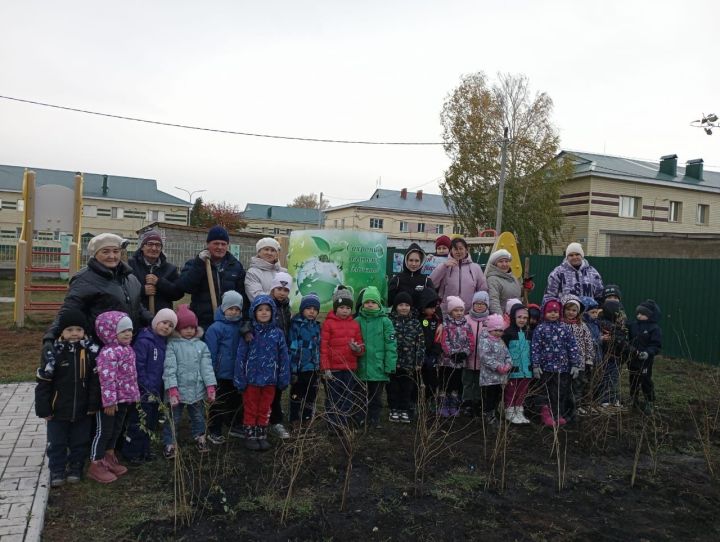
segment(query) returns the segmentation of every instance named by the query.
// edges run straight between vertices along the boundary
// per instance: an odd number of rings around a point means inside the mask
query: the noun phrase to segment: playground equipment
[[[37,186],[35,172],[26,169],[23,180],[23,199],[25,203],[22,229],[16,252],[16,270],[14,320],[16,327],[23,327],[26,313],[32,311],[51,311],[60,309],[63,301],[36,301],[32,299],[33,292],[63,292],[67,290],[67,284],[50,285],[33,283],[33,275],[44,273],[58,274],[63,278],[71,277],[79,269],[80,255],[80,236],[83,182],[81,173],[76,175],[74,181],[74,188],[53,184]],[[33,250],[34,232],[46,230],[68,232],[60,252],[48,250]],[[58,261],[48,265],[37,263],[38,259],[48,259],[58,257]]]

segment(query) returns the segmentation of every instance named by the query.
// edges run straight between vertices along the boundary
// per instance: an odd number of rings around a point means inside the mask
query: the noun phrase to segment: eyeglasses
[[[145,246],[150,247],[148,248],[161,249],[162,247],[162,243],[156,242],[147,242],[149,243],[145,243]]]

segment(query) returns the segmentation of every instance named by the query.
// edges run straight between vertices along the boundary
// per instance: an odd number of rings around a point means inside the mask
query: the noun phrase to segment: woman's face
[[[572,254],[568,254],[567,259],[570,264],[574,267],[578,267],[582,264],[583,257],[581,254],[577,253],[570,253]]]
[[[410,252],[406,257],[406,265],[410,272],[414,272],[418,271],[422,265],[422,260],[420,254],[417,252]]]
[[[496,267],[501,271],[504,272],[508,272],[510,269],[510,262],[511,261],[506,258],[499,258],[495,263]]]
[[[269,263],[273,264],[278,261],[278,252],[275,248],[270,246],[262,247],[258,252],[258,257],[263,260]]]
[[[119,247],[104,247],[95,253],[95,258],[99,263],[108,268],[114,268],[118,266],[120,262],[121,250]]]
[[[464,244],[460,243],[453,243],[451,250],[451,254],[454,259],[459,260],[464,260],[467,256],[467,250]]]

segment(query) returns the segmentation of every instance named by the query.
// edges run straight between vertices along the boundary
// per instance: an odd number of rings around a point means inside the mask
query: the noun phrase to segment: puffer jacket
[[[142,400],[148,400],[150,394],[161,399],[163,388],[163,374],[167,343],[167,339],[156,334],[149,326],[141,330],[133,346],[135,353],[138,384],[141,394]]]
[[[306,318],[301,314],[297,314],[292,318],[290,327],[289,340],[289,352],[292,374],[315,371],[319,370],[320,366],[320,336],[321,330],[320,325],[317,321]]]
[[[457,321],[446,314],[443,322],[443,326],[441,338],[441,343],[443,354],[440,361],[441,366],[456,368],[462,368],[471,354],[475,351],[476,343],[476,339],[472,327],[468,322],[466,316]]]
[[[96,335],[105,345],[99,352],[96,363],[101,390],[102,402],[103,407],[113,406],[119,403],[133,403],[139,401],[140,397],[137,378],[135,353],[131,345],[120,345],[117,340],[116,328],[119,321],[127,315],[119,311],[109,311],[99,315],[95,322]]]
[[[206,387],[211,386],[217,386],[217,381],[213,369],[209,348],[202,339],[204,333],[202,328],[198,327],[195,336],[189,339],[184,339],[176,330],[169,340],[167,346],[163,378],[166,393],[173,388],[177,388],[182,403],[192,404],[205,399],[207,395]]]
[[[569,326],[559,321],[549,322],[544,320],[534,329],[531,347],[531,358],[533,368],[540,367],[543,372],[566,373],[570,371],[571,367],[583,368],[583,361],[573,333]]]
[[[500,337],[492,337],[485,328],[481,333],[478,339],[478,349],[479,357],[481,362],[479,378],[480,386],[487,386],[506,383],[507,379],[507,375],[498,372],[498,368],[504,365],[512,364],[511,356],[505,344]]]
[[[372,311],[362,308],[356,320],[360,327],[365,350],[358,362],[358,378],[364,381],[389,381],[389,374],[395,373],[397,362],[397,346],[393,324],[385,314],[382,308]]]
[[[109,311],[121,311],[129,315],[136,330],[150,324],[153,317],[142,304],[142,286],[127,264],[120,262],[116,268],[110,269],[101,264],[94,258],[90,258],[86,267],[74,275],[70,281],[69,287],[62,306],[43,338],[44,341],[48,340],[53,341],[59,336],[62,330],[58,329],[60,317],[69,309],[77,309],[86,314],[88,325],[84,326],[86,330],[92,329],[94,322],[101,313]]]
[[[487,263],[485,270],[485,275],[487,282],[490,303],[489,308],[491,314],[495,314],[504,315],[506,304],[509,299],[521,297],[521,285],[519,280],[510,271],[506,272],[501,271],[495,264]]]
[[[244,340],[239,341],[234,374],[234,383],[237,388],[242,391],[249,385],[261,387],[266,386],[275,386],[282,390],[288,386],[290,379],[290,364],[286,340],[282,332],[277,326],[275,316],[277,309],[275,304],[270,296],[262,294],[255,298],[250,308],[250,314],[253,338],[249,343]],[[255,311],[260,304],[268,304],[273,312],[269,323],[258,323],[255,317]]]
[[[591,318],[589,314],[585,312],[582,316],[584,322],[587,326],[590,332],[593,342],[593,364],[599,363],[602,359],[601,330],[597,319]]]
[[[543,298],[543,304],[549,299],[553,298],[560,299],[563,294],[572,294],[579,297],[584,296],[588,296],[598,300],[602,293],[604,287],[600,273],[591,266],[587,260],[583,259],[579,269],[574,268],[566,259],[549,274],[547,285]]]
[[[353,352],[350,348],[349,343],[352,339],[358,344],[363,344],[360,326],[351,316],[341,320],[334,311],[330,311],[322,325],[321,333],[320,362],[320,369],[333,371],[340,370],[357,370],[357,361],[363,352]]]
[[[269,296],[273,279],[276,273],[281,272],[287,272],[287,269],[283,268],[278,262],[272,264],[254,255],[245,276],[245,291],[248,299],[251,303],[258,295],[265,294]]]
[[[221,308],[219,306],[215,313],[215,320],[205,334],[204,340],[208,346],[212,360],[213,368],[217,379],[233,380],[238,346],[242,333],[241,328],[243,324],[242,320],[231,321],[226,318]]]
[[[517,305],[511,309],[510,316],[510,324],[504,331],[502,338],[508,349],[512,361],[513,367],[508,378],[532,378],[531,355],[531,344],[533,332],[528,325],[521,329],[516,325],[516,312],[524,307],[521,305]]]
[[[440,265],[431,273],[430,278],[437,289],[439,297],[443,300],[442,305],[443,312],[447,313],[447,304],[446,300],[448,296],[458,296],[464,301],[466,314],[470,310],[475,292],[488,290],[486,279],[480,266],[472,261],[468,255],[466,258],[458,262],[458,265],[450,267],[445,264]]]
[[[422,263],[426,258],[426,253],[418,244],[413,243],[408,247],[403,260],[403,271],[390,278],[388,285],[388,306],[394,306],[394,300],[396,295],[401,292],[405,292],[412,296],[415,308],[420,308],[418,302],[420,297],[420,293],[427,288],[434,289],[434,285],[432,281],[428,276],[421,273],[422,265],[418,271],[412,272],[407,266],[407,257],[413,252],[419,253]]]
[[[206,329],[212,324],[214,317],[206,270],[206,262],[197,256],[186,262],[176,284],[183,292],[191,294],[190,308],[197,316],[201,328]],[[235,290],[245,297],[244,283],[245,279],[245,271],[240,261],[229,252],[217,263],[213,263],[211,267],[216,297],[219,303],[224,293],[230,290]]]
[[[146,275],[153,274],[157,276],[158,280],[156,284],[155,305],[155,310],[158,311],[164,308],[173,309],[173,302],[183,298],[184,292],[175,284],[179,277],[179,273],[176,266],[167,261],[165,254],[161,253],[157,263],[150,265],[146,263],[142,251],[138,248],[132,258],[128,260],[128,265],[130,266],[142,287],[141,292],[142,303],[145,307],[149,307],[149,298],[145,293],[144,285]]]
[[[412,371],[422,366],[425,354],[425,340],[422,327],[413,310],[408,316],[402,316],[394,311],[389,315],[394,327],[397,346],[397,369],[401,369],[407,371]]]
[[[289,336],[291,321],[291,313],[289,299],[281,302],[273,298],[272,298],[275,305],[274,318],[276,326],[281,330],[289,346]]]
[[[635,348],[637,353],[642,352],[648,352],[648,359],[644,362],[640,360],[635,356],[632,357],[629,364],[632,369],[639,368],[644,364],[648,365],[652,363],[655,357],[660,351],[662,347],[662,331],[658,323],[661,317],[660,307],[652,300],[644,302],[652,308],[652,315],[646,320],[636,320],[629,325],[629,336],[631,346]]]
[[[466,319],[472,330],[473,336],[477,339],[480,335],[483,329],[484,323],[488,316],[478,316],[474,315],[472,309],[466,318]],[[475,348],[473,348],[466,361],[464,367],[471,370],[480,371],[481,365],[479,350],[479,345],[476,339],[475,344]]]
[[[55,363],[52,368],[40,366],[36,372],[35,405],[36,416],[43,418],[51,416],[57,420],[75,421],[100,408],[100,387],[95,367],[95,356],[89,348],[91,345],[88,340],[71,343],[58,339],[53,345]]]

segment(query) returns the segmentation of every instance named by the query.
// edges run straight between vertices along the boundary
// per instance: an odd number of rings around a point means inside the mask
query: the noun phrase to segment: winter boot
[[[267,438],[267,427],[257,427],[257,439],[258,447],[259,451],[266,451],[270,449],[271,445]]]
[[[459,405],[460,407],[460,401],[456,394],[449,397],[449,405],[448,407],[449,411],[449,415],[452,417],[458,416],[460,412]]]
[[[112,473],[104,458],[96,461],[91,461],[87,474],[88,478],[92,479],[100,483],[107,484],[117,480],[117,476]]]
[[[529,424],[530,420],[524,415],[524,407],[520,406],[521,407],[516,407],[515,413],[516,421],[513,423],[522,424]]]
[[[68,466],[67,481],[68,483],[72,484],[80,482],[82,478],[83,463],[72,463]]]
[[[109,469],[114,475],[118,477],[127,473],[128,469],[124,466],[120,464],[114,452],[115,451],[106,451],[104,459]]]
[[[550,427],[555,427],[555,422],[553,418],[552,413],[548,405],[543,405],[541,409],[541,419],[544,426]]]
[[[254,426],[246,426],[245,429],[246,436],[245,439],[245,445],[246,449],[254,451],[260,450],[260,445],[258,439],[258,427]]]
[[[400,416],[399,411],[395,410],[396,409],[391,409],[389,413],[389,419],[388,417],[389,422],[394,423],[399,423],[400,421]]]
[[[483,414],[484,422],[488,428],[497,428],[499,425],[499,421],[494,411],[490,411],[492,412],[487,412]]]
[[[515,417],[516,407],[511,406],[507,406],[505,410],[505,418],[508,422],[513,423],[519,423],[515,421]]]
[[[448,396],[444,396],[440,398],[439,415],[444,418],[450,417],[449,400]]]
[[[473,403],[470,401],[464,401],[462,405],[461,406],[461,414],[465,417],[471,418],[474,417],[474,412]]]
[[[560,416],[559,416],[557,420],[557,424],[560,426],[566,425],[567,424],[567,420],[564,417]]]

